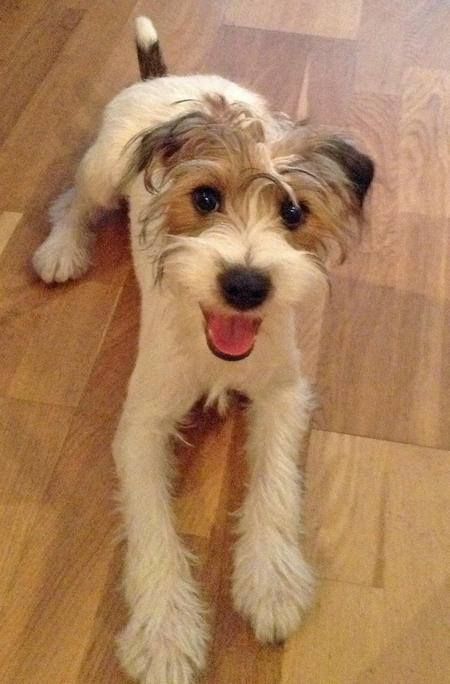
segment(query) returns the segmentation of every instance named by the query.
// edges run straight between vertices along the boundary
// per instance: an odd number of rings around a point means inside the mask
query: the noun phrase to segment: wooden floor
[[[299,332],[322,399],[306,460],[306,548],[322,580],[317,602],[302,630],[282,648],[259,647],[244,622],[230,609],[229,585],[232,521],[227,512],[238,507],[246,477],[242,449],[243,417],[237,408],[225,422],[210,414],[187,434],[194,447],[180,449],[179,526],[202,559],[198,569],[212,608],[213,644],[206,684],[441,684],[450,682],[450,7],[446,0],[175,0],[140,2],[134,0],[2,0],[0,32],[0,423],[1,474],[0,533],[0,681],[4,684],[124,684],[114,656],[113,637],[126,618],[119,587],[123,549],[117,544],[118,522],[110,445],[136,349],[137,299],[124,226],[113,220],[101,230],[95,266],[82,282],[49,289],[35,280],[29,258],[48,230],[46,206],[68,184],[81,153],[92,138],[103,104],[138,75],[132,40],[132,17],[147,12],[157,24],[172,72],[215,71],[258,89],[290,114],[353,131],[376,159],[378,172],[369,207],[365,236],[344,265],[332,269],[332,295],[324,314],[318,304],[299,316]]]

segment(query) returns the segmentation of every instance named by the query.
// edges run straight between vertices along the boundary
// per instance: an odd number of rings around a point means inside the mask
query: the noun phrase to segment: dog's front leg
[[[146,684],[188,684],[194,679],[196,671],[204,666],[207,641],[207,631],[203,616],[203,608],[190,569],[190,555],[176,534],[170,500],[170,441],[177,422],[184,412],[180,410],[179,397],[174,397],[173,402],[177,407],[169,416],[141,404],[130,408],[131,400],[127,402],[114,444],[114,453],[121,485],[127,537],[127,552],[125,572],[125,593],[131,614],[129,623],[119,638],[119,656],[123,666],[132,677]],[[155,395],[160,406],[162,391]]]
[[[301,530],[301,479],[298,467],[299,453],[308,428],[312,404],[310,389],[302,379],[294,385],[273,388],[263,396],[255,396],[249,414],[249,434],[247,448],[250,465],[250,479],[248,493],[240,514],[239,537],[236,547],[233,580],[233,595],[235,607],[250,620],[257,638],[264,642],[285,640],[299,625],[304,611],[310,604],[313,592],[313,575],[302,555],[299,545]]]

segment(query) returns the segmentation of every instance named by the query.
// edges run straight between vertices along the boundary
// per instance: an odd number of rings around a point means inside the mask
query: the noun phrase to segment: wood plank
[[[401,89],[401,81],[405,70],[410,67],[417,66],[433,69],[450,69],[450,58],[447,50],[442,49],[450,30],[450,8],[448,4],[437,1],[431,3],[427,0],[397,0],[393,3],[380,0],[376,2],[363,2],[360,25],[358,35],[357,62],[355,85],[356,92],[363,92],[396,95]]]
[[[349,682],[447,682],[450,671],[448,655],[450,584],[450,546],[448,542],[448,521],[450,517],[450,452],[336,434],[315,432],[312,436],[307,465],[307,497],[306,526],[322,559],[320,571],[328,579],[320,584],[315,608],[306,619],[303,629],[289,641],[283,660],[283,684],[326,682],[345,684]]]
[[[450,217],[450,190],[448,182],[450,171],[450,147],[448,142],[450,134],[450,76],[449,72],[417,68],[407,69],[404,75],[402,104],[400,120],[400,207],[403,212],[416,213],[432,218]]]
[[[2,181],[0,200],[0,209],[14,210],[29,205],[32,197],[41,197],[43,192],[55,194],[70,161],[79,158],[83,147],[92,139],[92,130],[102,108],[114,93],[97,78],[101,66],[111,53],[124,23],[134,4],[134,0],[125,0],[118,5],[112,0],[99,3],[93,3],[61,50],[60,57],[29,101],[27,106],[21,113],[2,149],[0,156],[0,174]],[[30,140],[39,145],[39,154],[33,155],[33,163],[30,163]],[[137,73],[133,62],[133,73]],[[62,158],[66,162],[61,166]],[[100,41],[98,35],[104,36]]]
[[[88,645],[99,601],[109,572],[117,531],[118,520],[113,515],[114,480],[110,446],[114,426],[109,419],[80,413],[73,420],[57,466],[51,474],[40,509],[25,546],[5,600],[1,624],[9,638],[0,644],[0,672],[2,681],[15,682],[76,681],[78,671]]]
[[[47,3],[33,25],[21,36],[20,40],[6,61],[6,68],[0,70],[0,95],[2,103],[2,108],[0,114],[0,145],[6,140],[8,134],[16,123],[18,118],[32,97],[34,93],[53,66],[65,44],[83,17],[83,11],[75,8],[59,8]]]
[[[373,662],[379,657],[383,642],[383,615],[384,611],[383,590],[369,587],[337,582],[327,581],[322,584],[317,602],[298,634],[292,637],[286,645],[282,663],[282,673],[280,684],[353,684],[366,682],[371,670]],[[406,681],[397,678],[400,674],[396,671],[395,682]]]
[[[68,409],[0,398],[0,460],[2,475],[0,487],[1,498],[0,509],[0,535],[2,539],[0,562],[0,592],[2,608],[7,597],[10,586],[20,569],[23,550],[30,540],[30,532],[36,522],[40,517],[43,497],[47,485],[59,457],[59,453],[70,426],[72,411]]]
[[[391,640],[382,661],[374,668],[374,677],[388,681],[398,672],[404,673],[405,680],[416,683],[430,681],[442,684],[449,681],[450,665],[448,646],[450,635],[450,547],[448,531],[450,516],[450,452],[429,450],[403,446],[400,450],[392,446],[386,462],[389,472],[389,499],[385,540],[385,578],[387,614],[385,629]]]
[[[209,539],[217,518],[223,484],[228,461],[229,447],[233,425],[231,421],[222,421],[212,409],[204,413],[199,406],[187,420],[187,426],[181,434],[186,443],[177,445],[178,464],[182,475],[182,481],[177,492],[176,508],[178,519],[178,529],[180,533]]]
[[[447,292],[450,273],[448,222],[428,219],[426,233],[421,216],[403,215],[397,224],[396,245],[379,253],[360,255],[333,275],[331,299],[324,320],[319,376],[319,389],[323,410],[319,425],[328,430],[435,447],[447,448],[450,443],[450,428],[446,418],[449,408],[447,393],[441,390],[450,382],[449,301]]]
[[[79,406],[86,411],[92,410],[113,417],[117,416],[123,405],[129,380],[134,366],[137,350],[139,319],[139,293],[134,274],[131,270],[127,276],[120,294],[110,322],[107,328],[83,393],[80,399]]]
[[[399,91],[405,60],[405,43],[407,39],[406,31],[410,13],[418,3],[412,3],[407,0],[398,0],[394,3],[386,2],[382,0],[378,2],[363,2],[358,36],[357,61],[355,79],[355,91],[359,93],[373,93],[389,95],[396,95]]]
[[[245,454],[243,448],[243,438],[245,434],[245,415],[242,411],[235,409],[230,416],[232,423],[232,432],[229,444],[229,464],[224,474],[220,503],[203,566],[201,580],[212,609],[211,618],[213,629],[207,670],[201,681],[210,684],[228,684],[230,680],[252,684],[277,684],[280,680],[282,648],[264,645],[257,642],[248,624],[234,611],[231,596],[232,552],[235,537],[233,512],[238,510],[245,494],[246,483],[248,479]]]
[[[185,0],[181,3],[173,0],[162,3],[157,0],[140,0],[137,4],[133,16],[143,14],[149,16],[156,26],[169,71],[169,73],[186,75],[192,73],[211,73],[212,69],[208,56],[220,42],[222,31],[223,16],[226,4],[221,0]]]
[[[207,60],[212,70],[250,87],[263,94],[268,100],[271,106],[284,111],[294,118],[302,119],[308,117],[317,124],[343,125],[346,120],[352,89],[354,57],[354,45],[352,41],[330,39],[285,32],[281,41],[279,32],[250,29],[225,25]],[[255,63],[260,66],[255,72]]]
[[[360,253],[380,254],[383,260],[392,253],[398,243],[399,191],[399,150],[400,126],[399,122],[401,105],[400,98],[396,96],[367,93],[353,95],[348,112],[347,127],[357,143],[371,156],[375,163],[375,177],[365,204],[364,217],[361,234],[361,241],[353,245],[351,251],[356,261]],[[336,269],[337,275],[340,269]]]
[[[305,519],[308,547],[319,576],[326,579],[376,587],[381,587],[383,583],[380,570],[380,553],[383,552],[386,499],[387,494],[385,458],[383,449],[374,441],[362,440],[346,435],[313,431],[310,441],[307,461],[306,480],[307,489]]]
[[[2,212],[0,215],[0,258],[15,230],[22,217],[22,214],[15,212]]]
[[[20,236],[8,247],[7,258],[0,266],[0,275],[2,282],[2,345],[5,361],[0,370],[0,388],[11,397],[70,406],[77,406],[94,361],[106,327],[114,310],[117,298],[129,268],[129,258],[125,245],[128,236],[112,225],[100,231],[93,268],[81,282],[50,288],[37,281],[28,264],[30,244],[36,244],[36,236],[31,237],[36,224],[31,220],[20,225]]]
[[[406,53],[409,63],[432,69],[441,69],[450,70],[450,56],[448,50],[442,49],[450,30],[450,5],[436,1],[431,4],[426,0],[419,2],[417,0],[413,3],[408,3],[411,14],[411,18],[406,47]]]
[[[255,28],[264,28],[284,32],[294,32],[328,37],[345,38],[355,38],[359,27],[361,4],[360,0],[353,0],[343,3],[336,0],[303,0],[299,3],[292,0],[284,0],[274,3],[269,0],[253,0],[243,3],[238,0],[230,0],[225,15],[225,21],[234,25]]]

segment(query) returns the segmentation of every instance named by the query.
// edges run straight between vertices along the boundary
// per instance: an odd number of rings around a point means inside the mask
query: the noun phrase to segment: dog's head
[[[133,156],[131,174],[143,172],[146,186],[151,196],[149,213],[142,217],[143,228],[155,218],[167,239],[158,259],[158,273],[163,285],[172,288],[185,302],[186,309],[202,313],[208,346],[215,355],[228,360],[244,359],[252,351],[261,322],[277,308],[287,307],[298,301],[306,290],[324,278],[323,256],[331,239],[344,250],[347,238],[359,223],[364,198],[372,180],[374,169],[372,161],[343,139],[304,125],[284,122],[275,141],[266,141],[264,125],[246,107],[227,104],[221,97],[211,98],[189,112],[139,136]]]

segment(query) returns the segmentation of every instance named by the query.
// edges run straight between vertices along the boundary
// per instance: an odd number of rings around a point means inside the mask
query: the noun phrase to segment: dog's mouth
[[[261,318],[254,318],[238,314],[229,315],[217,312],[210,311],[206,311],[202,309],[205,320],[205,331],[207,343],[213,354],[222,359],[230,361],[236,361],[244,359],[252,352],[261,321]]]

